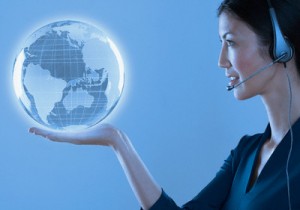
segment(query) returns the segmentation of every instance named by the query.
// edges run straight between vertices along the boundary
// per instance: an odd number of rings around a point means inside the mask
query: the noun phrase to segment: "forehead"
[[[256,35],[252,29],[244,22],[236,16],[228,12],[222,12],[219,17],[219,35],[221,38],[225,38],[228,34],[241,37],[243,37],[247,36],[249,38],[251,35],[256,37]]]

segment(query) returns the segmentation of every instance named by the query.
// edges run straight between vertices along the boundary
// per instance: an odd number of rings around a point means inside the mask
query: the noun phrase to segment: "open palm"
[[[33,127],[29,129],[29,132],[43,137],[56,142],[64,142],[81,145],[95,145],[114,146],[115,142],[122,136],[122,134],[119,130],[108,124],[99,124],[91,128],[85,130],[72,132],[66,131],[56,131]]]

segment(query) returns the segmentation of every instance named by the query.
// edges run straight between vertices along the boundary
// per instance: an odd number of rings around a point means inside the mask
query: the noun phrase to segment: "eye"
[[[235,43],[231,40],[226,40],[227,46],[234,46]]]

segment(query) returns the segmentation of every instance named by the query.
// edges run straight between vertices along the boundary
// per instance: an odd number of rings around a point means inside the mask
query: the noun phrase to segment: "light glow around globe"
[[[40,124],[51,129],[62,130],[75,130],[87,128],[96,124],[109,115],[116,105],[122,93],[124,84],[124,66],[122,58],[116,46],[102,30],[92,25],[83,22],[66,20],[52,23],[42,27],[31,34],[28,38],[15,60],[13,71],[13,82],[16,95],[24,109],[30,117]]]

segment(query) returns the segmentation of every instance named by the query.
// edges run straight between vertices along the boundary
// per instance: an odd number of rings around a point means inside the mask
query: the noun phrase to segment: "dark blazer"
[[[293,144],[292,151],[288,167],[288,177],[286,172],[287,166],[287,159],[291,144],[291,132],[289,131],[277,147],[262,170],[255,183],[250,187],[250,178],[261,147],[266,140],[270,137],[271,133],[269,124],[264,133],[251,136],[244,136],[240,141],[237,147],[232,151],[215,177],[199,194],[190,201],[179,208],[174,201],[163,191],[158,201],[152,206],[150,210],[177,210],[181,209],[192,210],[211,210],[215,209],[222,210],[289,210],[287,179],[289,179],[290,194],[291,206],[293,210],[300,210],[300,119],[292,126],[293,136]]]

